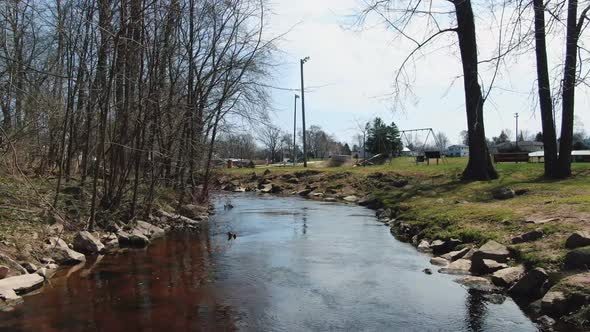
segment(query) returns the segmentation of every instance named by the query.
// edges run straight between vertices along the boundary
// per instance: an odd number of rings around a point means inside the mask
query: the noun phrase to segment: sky
[[[362,28],[350,26],[351,16],[359,6],[359,0],[270,0],[271,15],[266,32],[274,36],[283,35],[277,43],[276,66],[273,70],[272,85],[281,89],[271,89],[272,121],[284,130],[292,132],[294,99],[295,92],[282,89],[300,89],[299,59],[309,56],[310,60],[304,66],[305,82],[306,126],[318,125],[341,141],[353,143],[353,136],[359,133],[358,125],[378,116],[387,122],[394,121],[400,129],[433,128],[435,132],[444,132],[452,143],[459,143],[461,131],[466,129],[466,120],[460,58],[452,35],[446,37],[419,56],[413,68],[413,96],[405,99],[404,107],[395,109],[391,96],[396,69],[411,50],[411,45],[396,37],[395,33],[376,20],[369,20]],[[484,109],[486,137],[498,136],[504,127],[515,133],[514,113],[519,112],[519,129],[533,133],[541,131],[540,114],[535,108],[531,93],[536,90],[534,52],[504,65]],[[576,97],[577,122],[590,125],[590,116],[587,105],[590,98],[586,91],[578,89]],[[480,58],[493,54],[497,40],[489,30],[478,31]],[[563,57],[560,46],[562,35],[548,41],[551,46],[549,57],[556,61]],[[481,76],[483,83],[488,85],[493,71],[489,70]],[[301,128],[301,107],[298,103],[297,127]],[[479,21],[484,28],[489,23]]]

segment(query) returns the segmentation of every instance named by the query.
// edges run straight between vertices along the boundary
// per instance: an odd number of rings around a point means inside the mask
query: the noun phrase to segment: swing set
[[[422,128],[418,129],[400,130],[401,138],[405,139],[405,144],[407,148],[412,147],[411,154],[415,159],[416,164],[426,162],[428,166],[430,163],[430,159],[436,159],[436,164],[438,165],[440,159],[443,164],[447,162],[444,156],[443,149],[432,128]],[[418,135],[422,134],[426,131],[426,137],[422,143],[421,149],[413,145]],[[434,144],[434,149],[427,149],[427,144],[430,137],[432,137]]]

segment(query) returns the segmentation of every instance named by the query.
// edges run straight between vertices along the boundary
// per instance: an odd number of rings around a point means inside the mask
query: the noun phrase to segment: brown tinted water
[[[441,274],[425,275],[422,270],[429,265],[427,256],[419,254],[410,246],[394,239],[386,228],[377,222],[371,211],[355,206],[323,203],[293,198],[261,197],[253,195],[231,196],[234,209],[223,211],[224,198],[219,200],[217,213],[211,220],[209,231],[202,234],[174,234],[157,241],[148,248],[105,257],[97,264],[90,262],[78,270],[64,271],[38,294],[26,297],[24,305],[9,313],[0,313],[0,331],[229,331],[233,330],[258,331],[536,331],[535,327],[512,300],[496,296],[491,298],[479,293],[467,290],[453,281],[455,277]],[[237,233],[237,239],[228,241],[227,231]]]

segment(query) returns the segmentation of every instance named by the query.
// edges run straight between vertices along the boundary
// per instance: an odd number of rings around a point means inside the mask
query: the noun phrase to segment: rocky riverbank
[[[199,231],[207,226],[209,217],[213,210],[209,205],[182,205],[176,212],[170,212],[163,209],[158,210],[147,221],[135,220],[126,224],[118,223],[111,223],[108,227],[93,232],[83,231],[75,231],[59,222],[49,226],[40,226],[29,234],[22,235],[28,237],[26,244],[11,242],[7,240],[2,241],[0,254],[0,310],[6,311],[23,302],[23,296],[31,292],[41,289],[59,269],[74,266],[84,266],[87,258],[98,256],[96,261],[100,261],[100,256],[114,254],[124,250],[145,248],[153,241],[172,231]]]
[[[447,189],[438,187],[434,180],[426,184],[423,178],[375,172],[360,176],[350,172],[324,172],[317,170],[291,172],[267,171],[244,174],[229,174],[218,179],[220,190],[235,192],[255,191],[262,194],[295,195],[311,199],[359,204],[375,211],[379,220],[390,227],[391,233],[399,239],[413,244],[419,251],[432,255],[431,266],[424,269],[425,274],[436,272],[457,275],[457,281],[467,287],[490,293],[511,296],[535,319],[543,330],[551,330],[556,326],[565,326],[583,330],[590,328],[590,273],[586,272],[590,258],[590,234],[582,230],[577,231],[569,226],[555,231],[557,219],[541,219],[513,221],[504,219],[498,226],[503,232],[478,232],[472,229],[456,230],[453,222],[441,222],[434,215],[431,222],[412,219],[416,214],[411,204],[402,204],[425,198],[440,204],[446,198],[440,193]],[[555,241],[559,239],[560,252],[565,252],[565,256],[547,264],[526,259],[528,250],[541,241]],[[529,189],[500,187],[489,192],[490,202],[501,202],[530,194]],[[449,206],[469,204],[470,196],[463,199],[455,199]],[[396,199],[391,199],[392,195],[382,195],[384,191],[393,192]],[[447,212],[441,208],[440,214]],[[435,208],[430,213],[437,213]]]

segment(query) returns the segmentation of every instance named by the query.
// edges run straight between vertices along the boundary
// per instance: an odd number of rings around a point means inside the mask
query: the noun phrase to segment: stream
[[[104,257],[98,262],[88,261],[86,265],[60,271],[38,294],[26,296],[24,304],[7,313],[0,313],[0,331],[314,331],[537,331],[536,327],[510,298],[492,297],[469,290],[453,281],[458,277],[440,274],[429,263],[430,257],[419,253],[410,245],[396,240],[385,226],[377,221],[372,211],[358,206],[321,202],[289,197],[266,197],[250,193],[217,198],[216,215],[211,218],[209,231],[200,234],[172,233],[143,250],[132,250]],[[230,198],[234,208],[226,211],[223,205]],[[228,240],[227,231],[237,234],[237,239]],[[434,273],[430,276],[421,271],[430,267]]]

